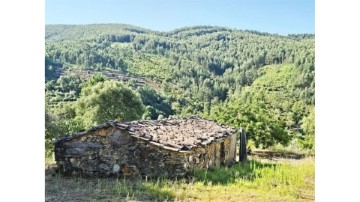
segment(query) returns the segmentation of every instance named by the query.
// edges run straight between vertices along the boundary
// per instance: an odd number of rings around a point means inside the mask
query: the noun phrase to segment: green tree
[[[119,82],[112,80],[100,82],[93,86],[89,86],[82,89],[81,95],[78,103],[77,114],[81,116],[83,120],[86,127],[89,127],[107,122],[110,120],[127,121],[133,120],[141,118],[144,111],[144,107],[141,101],[139,96]]]
[[[175,112],[174,111],[171,107],[169,100],[165,97],[158,93],[154,90],[146,86],[145,86],[138,89],[141,99],[143,103],[146,107],[146,114],[145,118],[149,117],[154,120],[157,119],[160,114],[164,115],[166,117],[173,114]]]
[[[57,138],[63,135],[76,133],[84,129],[84,127],[81,120],[76,116],[74,107],[73,103],[66,103],[61,105],[57,108],[51,109],[49,106],[49,101],[50,100],[46,99],[45,106],[45,146],[46,156],[50,156],[53,152],[53,144],[56,139]]]
[[[76,91],[74,92],[79,93],[81,89],[80,84],[81,84],[81,80],[79,76],[77,75],[63,75],[65,76],[61,76],[57,81],[57,83],[62,91],[63,92]]]
[[[314,107],[310,109],[309,115],[303,118],[301,122],[302,122],[301,129],[302,127],[304,134],[305,132],[305,138],[301,142],[304,148],[314,149],[315,145],[315,109]]]
[[[263,104],[259,103],[250,104],[236,100],[221,104],[212,108],[210,118],[214,119],[227,124],[236,128],[242,128],[246,130],[248,135],[248,139],[253,140],[256,147],[261,147],[266,148],[275,144],[278,143],[285,145],[289,142],[291,138],[285,129],[285,123],[275,117],[272,111]]]
[[[98,73],[99,74],[96,74],[89,78],[89,79],[86,84],[86,86],[92,86],[100,82],[104,82],[106,79],[105,77]]]

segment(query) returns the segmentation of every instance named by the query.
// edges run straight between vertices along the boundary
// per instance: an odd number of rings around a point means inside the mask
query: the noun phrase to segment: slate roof
[[[148,142],[154,145],[173,151],[188,151],[195,147],[208,145],[216,141],[221,141],[230,135],[235,133],[236,130],[219,123],[201,118],[197,116],[192,116],[192,117],[181,119],[148,120],[135,121],[129,122],[114,122],[112,121],[102,125],[95,127],[89,131],[97,130],[98,129],[112,126],[129,132],[131,136]],[[63,141],[67,141],[85,135],[88,131],[83,132],[75,135],[64,137]]]
[[[224,126],[226,125],[221,124],[195,116],[184,119],[172,119],[152,121],[135,121],[128,123],[114,123],[119,128],[127,130],[134,137],[140,138],[146,141],[153,143],[158,146],[165,147],[169,149],[180,151],[181,150],[185,151],[197,146],[206,145],[218,140],[222,140],[231,134],[236,133],[235,129]]]

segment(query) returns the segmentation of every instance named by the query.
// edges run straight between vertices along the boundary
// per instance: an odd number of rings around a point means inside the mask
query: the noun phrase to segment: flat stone
[[[69,148],[66,150],[66,154],[69,155],[79,157],[77,156],[82,156],[86,155],[84,154],[85,152],[83,148]]]
[[[99,165],[99,169],[106,171],[110,171],[110,169],[109,165],[102,163],[100,164]]]
[[[114,164],[113,167],[113,172],[115,173],[119,173],[120,169],[120,165],[116,164]]]
[[[102,145],[97,143],[91,142],[68,142],[70,143],[66,143],[66,147],[71,148],[102,148]]]

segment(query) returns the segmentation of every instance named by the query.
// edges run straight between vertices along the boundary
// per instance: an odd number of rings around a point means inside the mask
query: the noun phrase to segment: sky
[[[83,24],[106,23],[120,23],[129,24],[159,31],[169,31],[186,26],[205,25],[212,25],[245,30],[245,29],[284,35],[291,34],[308,33],[315,34],[315,0],[125,0],[45,0],[45,24]]]

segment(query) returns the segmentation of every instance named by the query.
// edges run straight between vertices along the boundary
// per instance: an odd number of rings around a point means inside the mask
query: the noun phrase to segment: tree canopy
[[[94,85],[83,88],[78,102],[77,114],[79,114],[83,119],[86,126],[91,126],[100,124],[110,121],[108,120],[126,121],[135,120],[141,118],[144,111],[144,107],[141,101],[139,96],[134,93],[133,91],[126,87],[118,81],[108,80],[109,81],[99,82]]]

